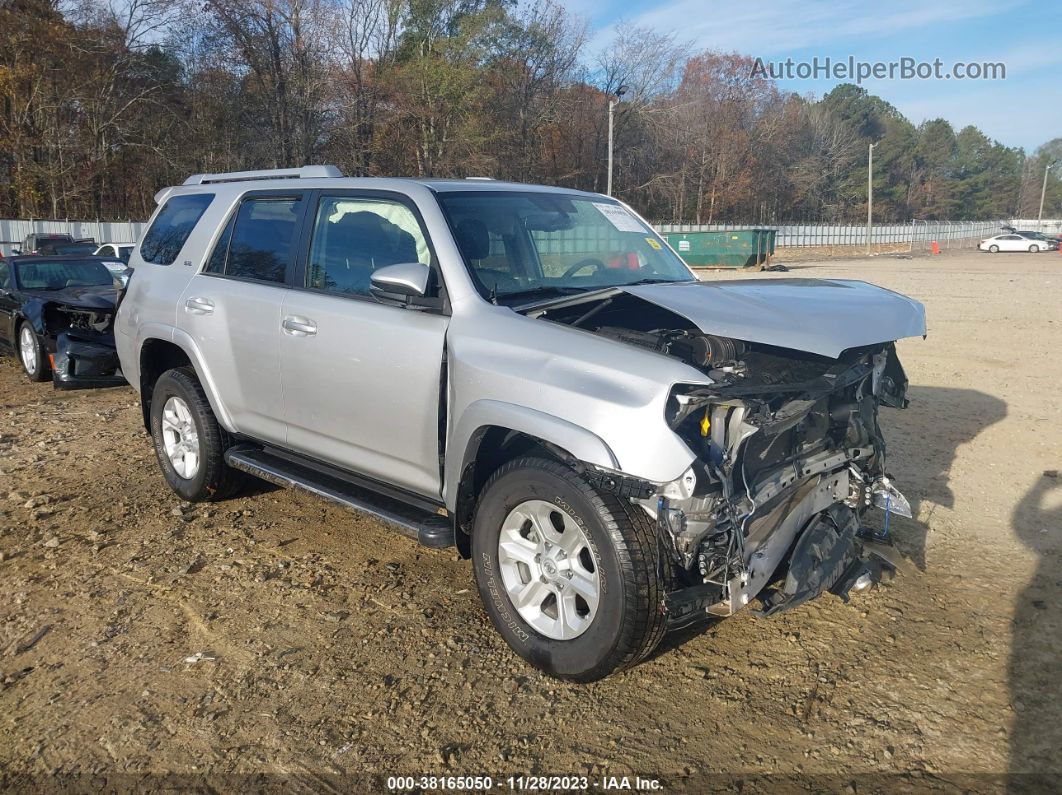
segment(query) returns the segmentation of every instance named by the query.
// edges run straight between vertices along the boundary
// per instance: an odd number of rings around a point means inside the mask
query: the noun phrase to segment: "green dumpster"
[[[664,236],[670,245],[690,267],[733,268],[762,266],[769,261],[770,256],[774,254],[776,230],[766,229],[748,229],[746,230],[683,232],[668,233]]]

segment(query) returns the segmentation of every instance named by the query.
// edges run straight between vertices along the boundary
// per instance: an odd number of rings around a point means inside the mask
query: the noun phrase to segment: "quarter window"
[[[237,213],[220,238],[207,264],[206,271],[248,280],[283,283],[287,269],[292,261],[298,219],[301,208],[301,198],[289,197],[246,198],[241,204]]]
[[[213,199],[215,195],[203,193],[171,197],[166,203],[146,233],[141,244],[141,255],[145,262],[162,265],[169,265],[174,262],[201,216]]]
[[[411,210],[399,202],[373,198],[323,197],[318,205],[306,274],[305,287],[330,292],[354,295],[370,295],[370,281],[373,271],[388,265],[413,262],[430,263],[430,254],[426,238],[417,219]]]
[[[5,262],[0,261],[0,289],[8,290],[12,288],[10,269],[9,265]]]

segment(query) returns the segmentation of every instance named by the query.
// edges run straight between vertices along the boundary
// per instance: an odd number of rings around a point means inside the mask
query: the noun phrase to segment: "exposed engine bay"
[[[892,484],[886,470],[886,446],[878,421],[879,406],[906,407],[907,380],[891,341],[846,349],[837,358],[705,333],[679,315],[625,294],[593,303],[568,305],[547,311],[545,319],[565,323],[620,342],[678,358],[707,374],[712,383],[674,386],[668,404],[666,422],[697,456],[697,462],[678,480],[637,501],[653,516],[676,574],[677,589],[668,596],[669,620],[679,626],[706,614],[729,615],[758,599],[766,616],[796,606],[828,590],[846,599],[849,591],[863,589],[900,563],[885,533],[867,529],[862,518],[874,505],[894,514],[910,516],[910,506]]]

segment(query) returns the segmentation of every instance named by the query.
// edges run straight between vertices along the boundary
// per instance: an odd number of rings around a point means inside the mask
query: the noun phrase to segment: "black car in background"
[[[71,389],[125,384],[115,349],[113,326],[120,284],[105,264],[107,258],[88,256],[15,256],[0,260],[0,347],[17,356],[31,381],[46,381],[50,376],[56,388]]]
[[[1021,230],[1017,230],[1013,233],[1029,239],[1046,241],[1051,244],[1053,248],[1058,248],[1060,240],[1059,236],[1050,236],[1038,231]]]

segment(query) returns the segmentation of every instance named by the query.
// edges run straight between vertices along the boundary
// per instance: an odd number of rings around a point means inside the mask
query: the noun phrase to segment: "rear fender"
[[[238,431],[224,402],[221,398],[217,389],[215,380],[205,358],[195,340],[186,332],[171,327],[146,325],[142,328],[140,343],[137,347],[138,352],[142,350],[144,344],[150,339],[156,339],[171,342],[183,351],[189,359],[203,388],[216,419],[225,430],[234,433]],[[139,382],[139,371],[136,377]]]

